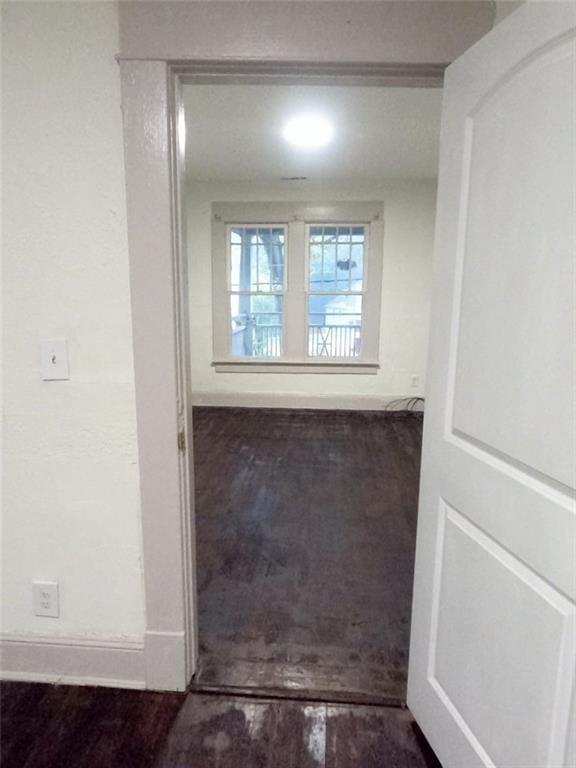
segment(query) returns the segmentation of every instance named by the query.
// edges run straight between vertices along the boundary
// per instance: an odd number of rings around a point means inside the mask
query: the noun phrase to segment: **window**
[[[313,367],[317,370],[358,369],[377,369],[379,328],[383,234],[381,203],[355,203],[328,205],[257,203],[243,204],[213,204],[213,308],[215,365],[222,370],[260,370],[259,366]]]
[[[232,356],[255,358],[281,358],[283,354],[283,309],[285,250],[285,226],[232,226],[228,228],[231,333],[230,352]]]

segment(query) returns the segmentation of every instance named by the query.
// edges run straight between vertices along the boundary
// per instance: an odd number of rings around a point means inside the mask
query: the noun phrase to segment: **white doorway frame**
[[[334,63],[255,61],[167,61],[120,58],[123,109],[131,294],[141,495],[146,621],[144,644],[146,688],[162,690],[185,690],[197,668],[196,580],[194,546],[193,471],[188,330],[187,255],[183,233],[178,136],[179,93],[182,82],[216,82],[441,87],[446,64],[358,64],[353,61]]]

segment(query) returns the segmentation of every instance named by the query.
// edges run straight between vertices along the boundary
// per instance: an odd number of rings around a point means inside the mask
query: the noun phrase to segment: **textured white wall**
[[[401,0],[362,2],[354,0],[304,0],[259,0],[239,3],[235,0],[196,0],[189,2],[162,0],[122,0],[119,4],[122,54],[130,58],[151,57],[159,59],[224,59],[247,58],[291,61],[437,63],[452,62],[492,28],[494,15],[494,2],[467,0]]]
[[[432,180],[400,181],[377,182],[342,181],[325,186],[279,183],[253,183],[191,184],[187,189],[188,243],[190,258],[192,384],[196,402],[222,402],[218,395],[229,393],[243,394],[242,402],[246,404],[245,393],[314,396],[366,396],[370,397],[411,396],[423,393],[427,345],[436,184]],[[240,201],[308,200],[313,201],[362,200],[383,200],[385,227],[383,263],[382,318],[380,349],[380,369],[377,375],[216,373],[212,367],[211,238],[210,210],[212,201]],[[412,374],[420,376],[421,386],[416,389],[410,386]]]
[[[525,0],[497,0],[495,3],[495,7],[494,26],[495,26],[521,6]]]
[[[2,631],[74,634],[142,635],[144,626],[138,462],[137,457],[119,79],[115,55],[118,48],[117,8],[111,3],[49,3],[4,3],[3,36],[3,142],[5,382],[3,604]],[[69,341],[71,380],[67,382],[40,381],[39,339],[66,335]],[[33,618],[30,582],[35,579],[58,580],[61,591],[61,619]]]

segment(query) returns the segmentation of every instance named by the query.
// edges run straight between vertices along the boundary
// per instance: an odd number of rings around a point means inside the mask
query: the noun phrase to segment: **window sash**
[[[229,354],[236,359],[243,360],[277,361],[284,359],[285,345],[285,307],[283,294],[266,292],[244,292],[228,291],[229,343]],[[270,299],[281,299],[280,309],[262,311],[250,310],[246,313],[247,321],[243,326],[233,327],[233,322],[241,318],[243,313],[233,315],[232,310],[232,297],[250,297],[261,296]],[[252,316],[269,319],[273,317],[279,318],[279,322],[264,322],[251,327],[249,339],[244,336],[250,323],[248,318]],[[251,349],[264,349],[269,350],[270,354],[244,354],[234,353],[234,349],[241,346],[246,350],[246,345]]]
[[[368,273],[370,260],[370,223],[362,221],[333,221],[306,222],[305,285],[304,287],[307,294],[352,294],[363,295],[366,293],[369,277]],[[341,229],[362,227],[364,231],[363,252],[362,285],[362,290],[354,290],[350,288],[346,290],[337,288],[337,273],[335,273],[335,287],[322,289],[314,288],[310,288],[311,244],[311,230],[316,227]]]
[[[226,282],[228,293],[249,294],[261,294],[265,295],[284,294],[287,288],[288,280],[289,226],[286,222],[274,223],[263,223],[240,222],[236,223],[228,223],[226,227]],[[271,287],[268,291],[256,290],[248,290],[244,291],[235,289],[232,284],[232,231],[237,229],[254,229],[258,230],[273,229],[282,229],[284,233],[283,254],[283,278],[281,287],[274,289]]]
[[[306,359],[317,361],[348,361],[361,359],[364,346],[365,318],[366,304],[364,297],[368,290],[369,240],[370,224],[365,222],[333,221],[327,222],[306,222],[305,286],[306,302]],[[322,288],[310,288],[311,271],[312,229],[322,228],[323,234],[326,229],[350,229],[352,239],[352,229],[363,228],[362,290],[338,288],[337,267],[338,251],[337,242],[335,246],[334,285],[324,287],[324,261],[322,258]],[[345,313],[332,313],[332,317],[340,314],[344,317],[360,315],[360,325],[339,324],[332,323],[321,326],[317,326],[311,323],[311,318],[315,313],[310,311],[310,299],[314,296],[334,296],[339,297],[358,296],[362,297],[360,312]],[[356,339],[359,331],[360,342],[356,352],[349,354],[330,354],[332,349],[356,349]],[[352,279],[350,274],[347,285],[351,286]]]
[[[289,236],[287,223],[263,223],[239,222],[237,223],[228,223],[226,227],[226,263],[227,295],[228,354],[238,360],[254,361],[280,360],[284,359],[286,330],[284,297],[287,285],[288,243]],[[233,285],[232,262],[233,234],[234,230],[252,230],[256,230],[257,237],[260,230],[282,230],[284,238],[282,246],[282,285],[275,288],[270,274],[269,290],[241,290]],[[232,300],[234,296],[243,297],[281,297],[282,309],[278,312],[271,311],[255,312],[250,310],[249,315],[268,316],[279,315],[281,323],[271,324],[265,323],[254,327],[254,337],[249,329],[250,339],[240,338],[241,344],[237,338],[247,331],[248,325],[233,327],[235,317],[232,312]],[[234,353],[235,348],[241,346],[246,350],[246,345],[251,349],[263,349],[271,351],[268,355]],[[266,248],[258,242],[256,250],[256,285],[260,287],[261,283],[258,276],[260,248]],[[250,273],[252,272],[252,257],[250,263]],[[252,274],[250,274],[250,284],[252,285]]]

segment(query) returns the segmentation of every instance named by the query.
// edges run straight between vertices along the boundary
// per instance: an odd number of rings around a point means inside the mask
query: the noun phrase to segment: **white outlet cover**
[[[67,343],[67,339],[61,338],[41,341],[41,361],[42,379],[47,381],[54,380],[67,380],[70,378],[69,373],[69,365]]]
[[[57,582],[42,582],[38,581],[33,583],[33,596],[34,614],[37,616],[59,618],[59,595]]]

